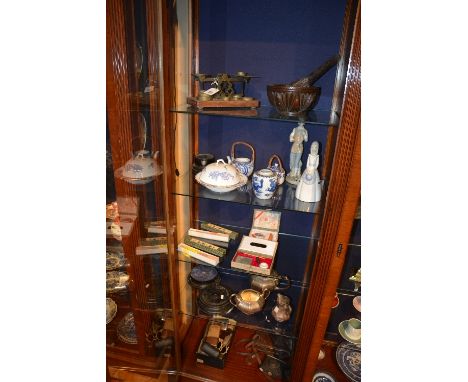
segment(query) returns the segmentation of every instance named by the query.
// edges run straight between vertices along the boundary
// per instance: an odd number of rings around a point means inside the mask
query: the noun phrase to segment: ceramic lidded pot
[[[249,177],[252,175],[254,168],[255,156],[255,152],[253,147],[249,144],[241,141],[237,141],[232,144],[231,151],[231,163],[240,173]],[[251,158],[243,157],[235,157],[235,149],[236,145],[243,145],[247,147],[251,150],[252,154]]]
[[[247,183],[247,176],[244,175],[238,172],[232,164],[226,163],[222,159],[218,159],[216,163],[212,163],[208,165],[199,173],[195,177],[196,181],[212,191],[222,193],[231,191]]]
[[[253,176],[253,181],[252,183],[254,191],[256,197],[260,199],[269,199],[273,196],[278,184],[277,180],[277,176],[272,170],[268,169],[262,169],[255,172]]]
[[[145,150],[139,150],[133,158],[126,162],[123,168],[122,175],[124,179],[136,180],[140,180],[149,178],[157,176],[163,173],[160,167],[157,163],[157,159],[159,151],[156,152],[153,158],[149,156],[149,152]]]
[[[286,173],[282,164],[281,160],[278,155],[275,154],[270,157],[268,164],[268,168],[274,172],[277,176],[278,182],[278,186],[284,183],[285,179],[285,175]],[[273,164],[273,162],[276,158],[277,163]]]

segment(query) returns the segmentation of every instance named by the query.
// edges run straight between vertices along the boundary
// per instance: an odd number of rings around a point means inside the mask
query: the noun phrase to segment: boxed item
[[[208,322],[196,353],[196,357],[197,362],[222,369],[224,366],[228,351],[233,341],[233,337],[235,332],[237,321],[216,315],[208,321]]]
[[[254,209],[252,228],[249,234],[249,236],[261,239],[273,241],[278,241],[278,234],[280,225],[281,213],[282,212],[269,210],[259,209]]]
[[[168,251],[167,246],[167,237],[155,237],[153,238],[145,238],[141,240],[140,245],[136,247],[136,255],[146,255],[163,254],[167,254]]]
[[[223,233],[228,234],[231,240],[235,240],[238,236],[239,234],[236,232],[220,226],[214,224],[212,223],[204,222],[200,224],[202,229],[207,231]]]
[[[231,267],[244,270],[249,272],[267,275],[271,274],[278,244],[276,241],[255,238],[248,236],[243,236],[243,237],[234,257],[231,262]]]
[[[178,244],[178,251],[184,255],[190,258],[193,258],[208,264],[215,266],[219,264],[220,258],[217,256],[208,253],[183,243]]]

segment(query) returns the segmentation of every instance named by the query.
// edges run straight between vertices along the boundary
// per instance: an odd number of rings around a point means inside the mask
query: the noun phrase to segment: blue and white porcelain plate
[[[106,292],[109,293],[117,292],[121,291],[126,290],[128,284],[129,276],[128,274],[124,272],[115,271],[111,271],[106,273]]]
[[[106,325],[111,322],[114,318],[117,312],[117,305],[114,300],[113,300],[110,298],[106,298]]]
[[[200,265],[196,265],[192,270],[190,274],[190,275],[195,281],[200,282],[208,282],[212,281],[216,278],[218,274],[217,270],[213,267],[212,266]]]
[[[338,347],[336,352],[336,356],[337,362],[340,368],[343,372],[351,381],[356,382],[361,382],[361,348],[354,345],[346,342],[342,342]]]
[[[117,269],[125,265],[125,257],[122,251],[107,249],[106,252],[106,270],[108,271]]]
[[[314,375],[313,380],[312,382],[336,382],[336,381],[332,375],[326,372],[320,371]]]
[[[119,323],[117,329],[117,334],[119,339],[124,342],[130,344],[136,344],[138,343],[137,339],[135,323],[133,313],[129,311]]]

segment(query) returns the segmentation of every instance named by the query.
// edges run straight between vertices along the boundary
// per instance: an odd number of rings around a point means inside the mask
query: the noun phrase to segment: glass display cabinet
[[[184,1],[108,0],[107,5],[107,191],[106,221],[107,247],[107,362],[110,378],[125,380],[124,373],[133,372],[158,381],[311,381],[318,370],[328,371],[337,381],[358,380],[335,359],[343,351],[342,322],[360,318],[356,298],[360,293],[354,278],[360,275],[360,219],[355,219],[360,196],[360,1],[251,1],[188,0]],[[314,68],[324,68],[312,85],[321,89],[312,111],[286,114],[282,108],[293,104],[270,104],[267,85],[305,82]],[[298,199],[292,175],[300,157],[298,182],[308,165],[313,141],[317,142],[321,197],[315,203]],[[266,180],[259,171],[276,163],[280,162],[289,180],[275,187],[273,197],[263,200],[261,188]],[[300,130],[302,135],[302,154],[294,155],[293,141]],[[234,179],[230,192],[228,183],[207,184],[208,179]],[[355,335],[360,328],[346,327],[345,335]],[[202,99],[206,89],[220,94]],[[349,341],[355,352],[360,351],[359,344]],[[325,70],[323,64],[335,60]]]

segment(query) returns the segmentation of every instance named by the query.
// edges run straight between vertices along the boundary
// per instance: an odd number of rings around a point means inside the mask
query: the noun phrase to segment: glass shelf
[[[295,318],[295,303],[305,291],[305,289],[297,286],[292,286],[284,291],[272,291],[267,298],[263,310],[249,316],[243,313],[234,306],[230,312],[222,315],[236,321],[238,326],[250,329],[257,330],[290,338],[296,338],[296,331],[294,326]],[[288,296],[291,300],[291,304],[293,311],[289,320],[279,324],[272,316],[271,312],[275,305],[276,301],[276,296],[278,292]],[[250,288],[250,278],[240,278],[235,275],[224,273],[220,273],[221,279],[220,284],[228,288],[232,293],[236,293],[244,289]],[[178,313],[196,318],[208,319],[210,316],[200,310],[197,306],[197,300],[194,298],[191,311],[181,311]],[[198,297],[198,291],[190,286],[189,282],[185,282],[185,288],[189,291],[193,291]]]
[[[296,254],[307,254],[310,246],[312,246],[317,239],[280,233],[278,239],[278,247],[275,258],[274,269],[281,275],[290,277],[291,285],[301,288],[306,288],[310,285],[310,280],[304,280],[304,273],[306,266],[306,261],[313,265],[315,253],[309,256],[299,256]],[[224,226],[239,232],[239,237],[230,243],[226,254],[215,268],[224,273],[242,279],[250,280],[252,273],[231,267],[231,262],[240,243],[242,235],[247,235],[250,229],[236,227],[236,228],[225,225]],[[178,261],[187,263],[209,265],[196,259],[186,256],[178,251]]]
[[[350,318],[354,318],[361,319],[361,314],[353,305],[353,298],[362,294],[355,292],[355,294],[344,294],[337,291],[339,295],[340,302],[338,306],[332,309],[330,318],[326,332],[325,339],[335,342],[340,342],[344,340],[339,333],[338,328],[339,324],[344,320],[349,320]]]
[[[295,188],[285,182],[276,190],[275,194],[271,199],[263,200],[256,198],[251,185],[251,180],[244,186],[231,192],[223,193],[216,193],[198,184],[192,176],[192,172],[190,170],[188,173],[178,176],[176,182],[176,188],[175,195],[187,196],[205,199],[211,199],[221,201],[251,205],[270,208],[277,210],[285,210],[316,214],[322,214],[325,198],[324,196],[320,202],[313,203],[303,202],[295,198]],[[189,184],[188,188],[183,186]]]
[[[239,109],[229,108],[214,108],[200,109],[187,105],[180,105],[170,110],[171,112],[189,114],[194,114],[214,116],[227,117],[244,118],[261,120],[295,122],[303,122],[306,124],[328,126],[337,126],[337,124],[330,123],[331,110],[312,110],[305,117],[291,116],[285,116],[281,115],[273,108],[269,106],[260,106],[262,107],[252,109],[248,108]]]

